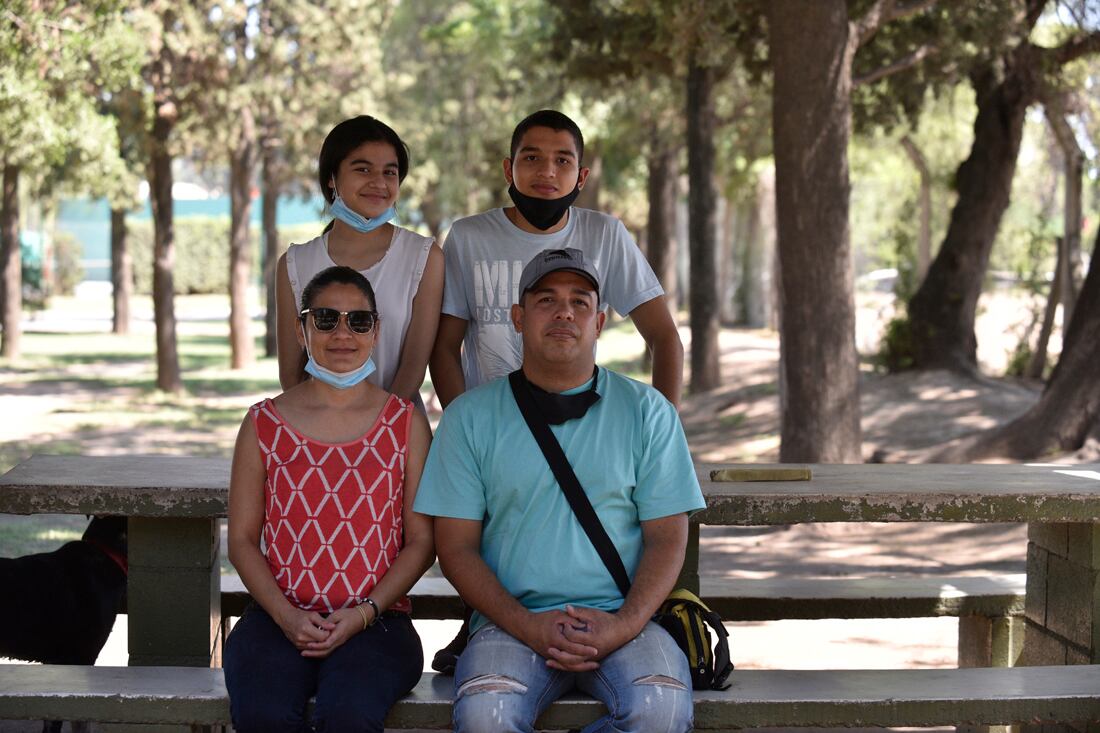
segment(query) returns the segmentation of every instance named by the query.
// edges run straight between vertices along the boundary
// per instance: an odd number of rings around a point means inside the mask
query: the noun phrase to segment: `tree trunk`
[[[1054,133],[1064,160],[1064,179],[1063,236],[1060,241],[1058,261],[1063,284],[1061,291],[1061,303],[1063,307],[1063,324],[1068,325],[1071,320],[1077,294],[1080,289],[1080,249],[1082,210],[1082,181],[1085,157],[1078,144],[1074,132],[1066,120],[1064,109],[1059,101],[1047,105],[1047,119]]]
[[[912,328],[915,367],[920,368],[945,368],[968,373],[976,372],[976,338],[974,328],[976,309],[991,251],[1002,216],[1009,203],[1012,182],[1021,141],[1026,110],[1033,97],[1023,70],[1009,63],[1003,81],[996,83],[991,69],[974,79],[978,109],[974,127],[975,136],[968,159],[961,164],[955,177],[958,196],[944,241],[925,278],[909,303],[908,311]],[[1017,52],[1016,65],[1025,61]]]
[[[231,213],[229,273],[231,369],[240,369],[255,363],[254,347],[250,331],[250,317],[248,311],[248,292],[251,264],[250,229],[252,180],[257,158],[256,134],[251,111],[246,106],[241,112],[241,127],[238,138],[230,153],[230,185]]]
[[[133,284],[132,259],[127,245],[126,210],[114,208],[110,211],[111,223],[111,271],[113,303],[112,333],[123,335],[130,332],[131,317],[130,312],[130,301]]]
[[[1059,241],[1057,261],[1051,286],[1035,348],[1025,369],[1024,376],[1036,379],[1041,379],[1046,368],[1049,339],[1052,332],[1058,303],[1061,297],[1062,285],[1064,275],[1062,271],[1063,246]]]
[[[744,232],[749,225],[745,213],[747,206],[740,197],[733,198],[723,195],[719,197],[719,215],[720,225],[718,247],[718,273],[718,315],[720,325],[730,327],[736,325],[739,316],[737,308],[736,294],[740,284],[739,279],[737,247],[745,239]]]
[[[158,111],[153,123],[149,168],[150,199],[154,223],[153,296],[157,351],[157,388],[163,391],[176,392],[182,389],[177,346],[176,323],[174,311],[174,278],[173,273],[175,252],[172,189],[173,185],[172,158],[167,146],[173,123],[169,115]]]
[[[675,258],[676,248],[674,229],[675,215],[675,183],[677,174],[677,151],[660,139],[659,133],[653,133],[647,161],[647,187],[648,209],[646,230],[647,241],[646,254],[650,265],[666,293],[670,305],[675,310],[677,284],[676,283]]]
[[[19,204],[18,189],[20,169],[17,165],[5,163],[3,169],[0,221],[0,301],[3,332],[0,342],[0,355],[8,359],[17,359],[20,353],[22,302],[21,251],[19,237]]]
[[[1100,420],[1100,379],[1096,379],[1096,366],[1100,361],[1100,232],[1097,241],[1088,275],[1079,295],[1073,319],[1069,324],[1060,359],[1039,401],[1025,413],[1006,425],[964,438],[947,445],[928,458],[932,462],[966,462],[991,457],[1003,457],[1018,460],[1039,458],[1052,453],[1079,449]]]
[[[850,190],[847,153],[851,123],[851,63],[858,43],[850,34],[846,3],[841,0],[802,2],[782,0],[769,5],[769,42],[774,77],[773,130],[776,171],[776,209],[780,279],[781,389],[781,462],[860,462],[861,444],[858,358],[855,342],[855,315],[848,211]]]
[[[442,246],[443,238],[443,216],[439,200],[439,193],[440,187],[437,180],[429,183],[422,198],[420,207],[424,220],[430,231],[434,240]]]
[[[590,169],[584,188],[580,192],[574,203],[577,207],[595,210],[600,210],[600,197],[602,181],[602,165],[601,146],[599,140],[594,140],[585,145],[584,159],[582,164]]]
[[[920,180],[919,201],[919,232],[916,256],[917,269],[915,282],[922,282],[927,272],[931,259],[931,192],[932,186],[931,173],[925,156],[910,136],[906,135],[901,138],[902,147],[918,171]]]
[[[716,266],[717,193],[714,178],[716,112],[714,96],[715,72],[713,68],[698,65],[693,58],[689,63],[687,82],[687,143],[688,147],[690,287],[689,300],[691,335],[691,391],[697,393],[717,388],[721,382],[718,341],[719,329]]]
[[[276,275],[278,259],[280,255],[279,235],[277,225],[277,209],[280,192],[279,178],[276,171],[275,149],[265,144],[262,148],[262,225],[264,248],[263,278],[265,295],[265,331],[264,346],[266,356],[273,357],[277,355],[277,342]]]
[[[774,327],[775,323],[773,277],[774,267],[773,256],[775,249],[775,205],[774,172],[768,169],[761,173],[754,186],[748,212],[743,244],[739,249],[739,259],[742,274],[737,294],[737,301],[743,325],[753,328]]]

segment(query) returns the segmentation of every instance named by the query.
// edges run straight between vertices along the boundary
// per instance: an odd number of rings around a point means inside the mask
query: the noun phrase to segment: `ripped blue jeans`
[[[455,676],[454,732],[459,733],[531,733],[537,718],[554,700],[575,689],[604,702],[609,712],[584,728],[582,733],[681,733],[691,730],[693,722],[692,697],[689,669],[685,656],[665,630],[650,621],[637,637],[602,660],[599,668],[591,672],[569,673],[547,668],[544,658],[491,622],[478,631],[459,658]]]

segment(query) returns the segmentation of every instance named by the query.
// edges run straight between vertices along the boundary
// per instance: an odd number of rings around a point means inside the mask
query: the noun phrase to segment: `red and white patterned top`
[[[403,544],[403,493],[412,404],[391,394],[374,425],[360,439],[333,445],[300,434],[280,415],[270,398],[249,408],[266,468],[263,537],[267,564],[284,595],[298,608],[326,613],[363,602],[393,562]],[[412,611],[408,597],[401,598],[391,609],[406,612]]]

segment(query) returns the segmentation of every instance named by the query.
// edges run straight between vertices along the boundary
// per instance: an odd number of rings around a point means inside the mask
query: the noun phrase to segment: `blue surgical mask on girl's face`
[[[317,379],[337,389],[347,389],[354,386],[367,379],[377,368],[370,355],[360,367],[346,372],[336,372],[318,364],[312,354],[307,340],[306,349],[308,359],[304,371]]]
[[[330,211],[334,217],[360,233],[367,233],[392,220],[396,215],[396,208],[392,205],[378,216],[373,218],[367,218],[352,210],[345,204],[341,196],[334,190],[334,200],[330,205]]]

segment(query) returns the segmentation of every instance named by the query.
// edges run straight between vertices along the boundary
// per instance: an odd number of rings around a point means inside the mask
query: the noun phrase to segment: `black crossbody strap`
[[[624,597],[628,594],[631,584],[623,562],[579,482],[565,454],[536,405],[528,383],[520,369],[509,374],[509,382],[518,407],[552,471],[572,510]]]

